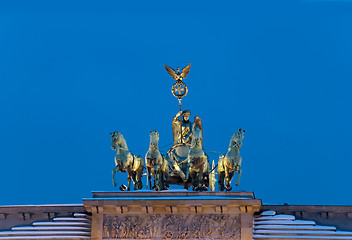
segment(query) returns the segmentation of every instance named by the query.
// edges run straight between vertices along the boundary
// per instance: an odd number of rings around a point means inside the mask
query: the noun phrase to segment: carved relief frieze
[[[131,216],[104,215],[103,232],[103,239],[186,239],[240,239],[241,235],[241,228],[240,217],[223,214],[186,215],[166,215],[153,214],[149,215]]]

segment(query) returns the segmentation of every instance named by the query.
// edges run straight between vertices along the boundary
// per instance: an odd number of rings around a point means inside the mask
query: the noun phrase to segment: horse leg
[[[188,167],[186,167],[185,172],[185,177],[184,182],[187,182],[190,176],[190,168]]]
[[[154,170],[154,183],[153,190],[157,191],[161,190],[160,187],[160,174],[158,170],[157,171],[157,167],[155,167]]]
[[[128,184],[127,191],[130,191],[130,186],[131,178],[129,175],[127,180]]]
[[[197,173],[194,171],[189,171],[189,174],[188,174],[191,179],[192,185],[192,190],[195,191],[197,187],[197,181],[196,176],[197,178]]]
[[[149,190],[153,189],[152,188],[151,183],[151,168],[149,167],[147,167],[147,173],[149,185]]]
[[[164,175],[163,171],[160,171],[161,186],[161,190],[166,190],[165,178]]]
[[[130,191],[130,186],[132,175],[133,175],[132,170],[131,171],[128,167],[127,170],[128,179],[127,177],[128,186],[127,191]]]
[[[224,178],[224,183],[226,189],[229,184],[229,173],[230,175],[229,170],[225,165],[224,170],[225,175]]]
[[[155,169],[156,168],[151,168],[151,170],[152,176],[154,180],[152,188],[152,190],[156,190],[157,191],[158,178],[158,174]]]
[[[156,177],[156,181],[157,179],[156,183],[157,191],[164,190],[164,185],[163,174],[162,169],[160,165],[158,165],[155,167]]]
[[[225,182],[225,171],[220,171],[222,172],[218,172],[219,180],[218,185],[219,191],[224,191],[225,189],[224,180]]]
[[[112,176],[113,186],[116,187],[117,185],[117,183],[115,179],[115,174],[118,170],[118,166],[117,166],[113,168],[112,172]]]
[[[236,186],[239,186],[240,182],[241,175],[242,171],[241,167],[239,167],[238,172],[238,177],[236,182]]]
[[[157,173],[157,178],[158,180],[157,185],[158,191],[163,190],[164,188],[163,179],[163,175],[160,169],[159,170]]]
[[[139,190],[143,188],[142,180],[143,166],[142,166],[138,168],[136,174],[136,182],[137,190]]]
[[[231,183],[232,180],[234,176],[234,171],[228,171],[228,176],[226,178],[226,191],[230,191],[232,190]]]
[[[201,191],[201,179],[200,174],[201,174],[200,172],[196,172],[195,175],[195,180],[194,184],[196,187],[195,186],[195,191]]]
[[[194,190],[196,191],[200,191],[201,189],[201,185],[200,172],[198,172],[194,171],[193,182]]]
[[[225,179],[225,169],[223,165],[224,165],[223,163],[224,159],[223,161],[223,157],[222,155],[219,159],[217,173],[218,171],[218,191],[224,191],[225,189],[224,183]]]
[[[135,171],[131,169],[130,172],[130,174],[134,188],[134,190],[138,190],[137,182],[136,178],[137,174],[136,171]]]
[[[169,175],[168,170],[168,166],[165,166],[167,167],[163,170],[164,180],[164,189],[167,190],[170,188],[168,180],[168,173]]]
[[[198,182],[199,190],[202,191],[204,190],[205,187],[206,189],[204,179],[204,174],[203,169],[204,171],[204,165],[202,165],[199,170],[199,175],[198,173],[199,178]]]
[[[202,190],[204,191],[208,191],[209,183],[209,177],[208,173],[203,173],[203,181]]]

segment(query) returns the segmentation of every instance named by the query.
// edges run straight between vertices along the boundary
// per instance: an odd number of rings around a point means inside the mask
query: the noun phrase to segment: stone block
[[[83,199],[83,203],[87,210],[92,213],[92,239],[213,239],[217,238],[226,239],[233,239],[252,240],[253,224],[253,214],[261,208],[261,200],[255,199],[253,193],[237,192],[186,192],[182,191],[178,192],[173,191],[157,192],[138,192],[93,193],[93,198]]]

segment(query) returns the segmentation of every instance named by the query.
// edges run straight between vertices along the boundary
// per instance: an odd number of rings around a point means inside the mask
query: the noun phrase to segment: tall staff
[[[179,103],[179,110],[181,113],[182,109],[182,102],[181,104],[182,98],[186,96],[188,92],[188,89],[186,85],[182,80],[187,77],[188,74],[190,70],[191,64],[191,62],[189,65],[182,69],[182,73],[179,68],[178,66],[177,71],[165,65],[166,70],[176,81],[173,85],[171,89],[172,94],[178,99]],[[182,143],[182,125],[180,131],[180,137]],[[181,116],[180,114],[179,119],[181,121],[182,121]],[[174,134],[174,144],[175,142],[175,132]],[[174,131],[174,125],[173,127],[173,133]]]

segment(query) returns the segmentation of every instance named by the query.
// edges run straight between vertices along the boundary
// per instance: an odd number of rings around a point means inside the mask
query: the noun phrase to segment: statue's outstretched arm
[[[179,111],[175,116],[173,119],[174,120],[178,119],[179,117],[182,113],[182,111]]]

